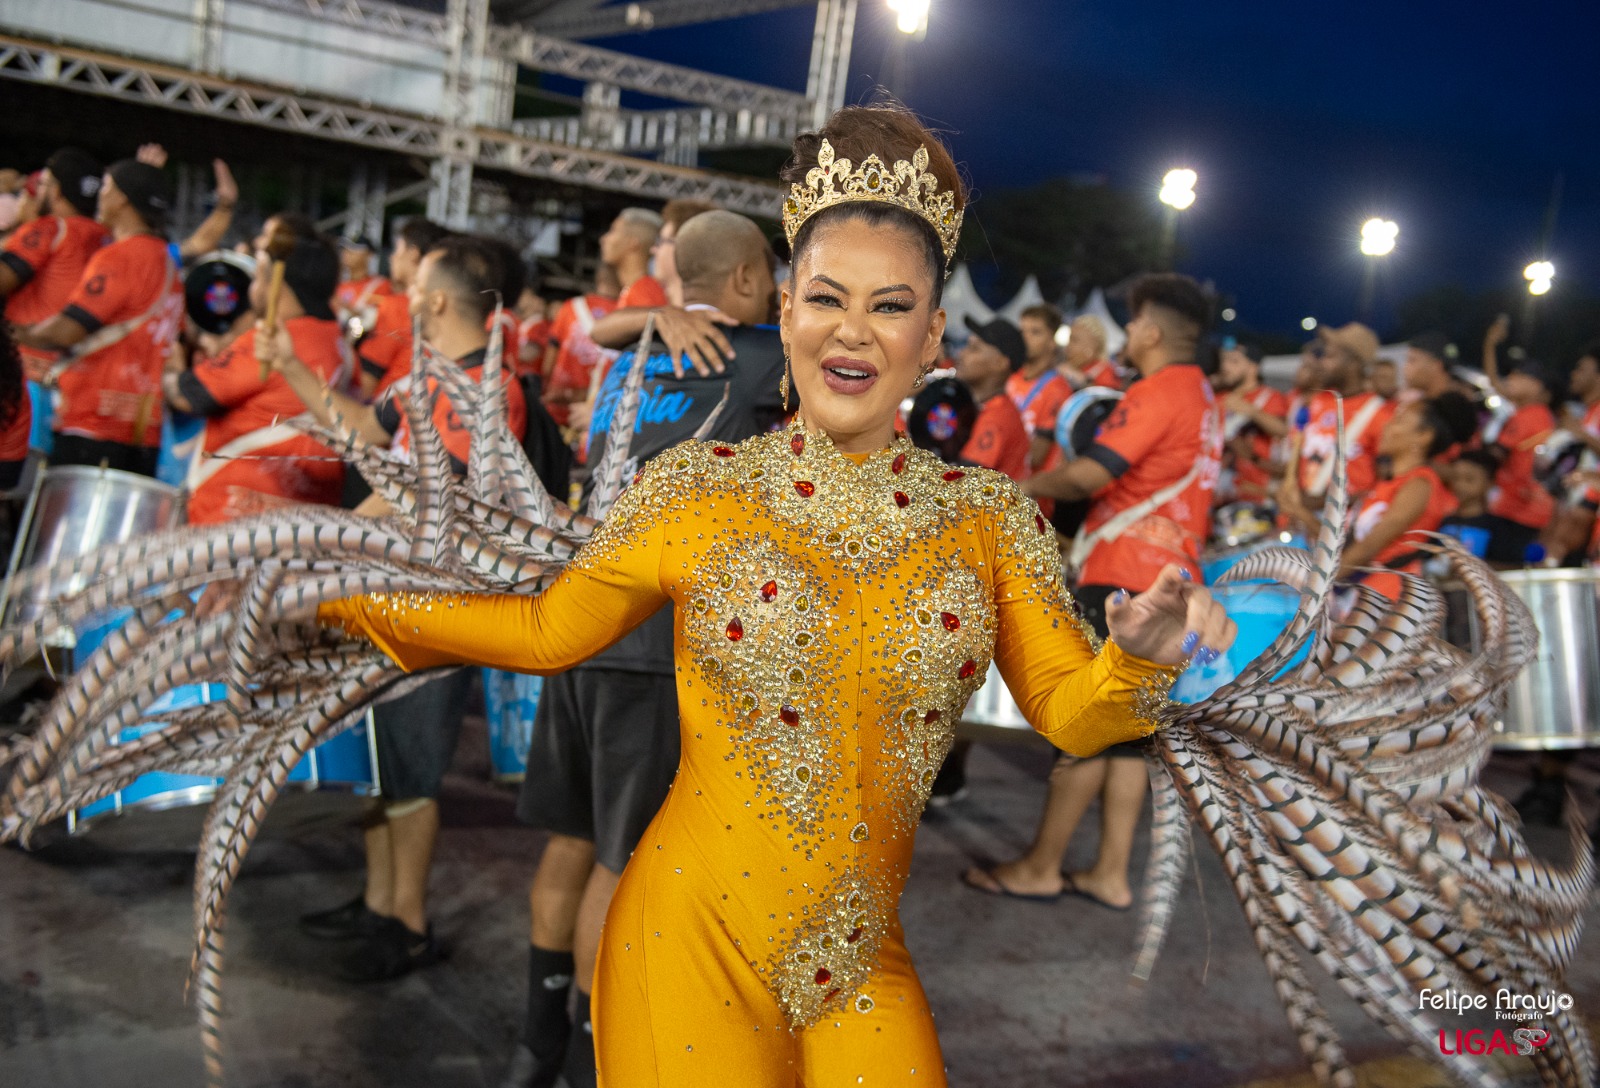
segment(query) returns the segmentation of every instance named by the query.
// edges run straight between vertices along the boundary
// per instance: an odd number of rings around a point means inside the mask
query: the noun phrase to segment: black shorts
[[[677,771],[680,754],[678,702],[673,676],[586,667],[547,678],[537,707],[524,780],[516,807],[519,818],[531,826],[595,843],[596,862],[619,874],[663,802]]]
[[[459,669],[441,676],[400,697],[374,706],[375,739],[382,796],[390,802],[437,797],[443,777],[452,763],[459,738],[468,692],[475,670]]]
[[[1110,637],[1106,614],[1107,599],[1120,587],[1105,585],[1085,585],[1079,587],[1073,594],[1085,620],[1102,639]],[[1115,758],[1137,758],[1142,759],[1147,746],[1147,740],[1117,743],[1104,750],[1100,755]]]

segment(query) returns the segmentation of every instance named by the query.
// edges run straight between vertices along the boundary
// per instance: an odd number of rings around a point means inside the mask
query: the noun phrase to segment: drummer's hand
[[[738,321],[717,310],[689,311],[673,307],[665,307],[657,311],[655,321],[656,334],[666,347],[671,358],[675,378],[682,379],[685,375],[685,359],[701,378],[724,374],[726,361],[734,358],[735,353],[719,325],[736,326]]]
[[[288,330],[281,323],[274,328],[269,330],[263,320],[257,324],[255,343],[255,355],[258,362],[276,372],[283,372],[294,360],[294,349]]]
[[[1189,580],[1180,566],[1169,563],[1149,590],[1133,597],[1120,590],[1108,600],[1106,615],[1111,638],[1127,653],[1162,665],[1178,665],[1198,657],[1205,665],[1232,645],[1238,628],[1206,588]]]

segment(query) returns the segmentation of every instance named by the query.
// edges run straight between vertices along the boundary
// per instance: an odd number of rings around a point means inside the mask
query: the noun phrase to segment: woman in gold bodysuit
[[[673,605],[683,756],[674,787],[627,867],[608,914],[593,990],[599,1079],[608,1088],[944,1085],[945,1078],[930,1011],[905,949],[897,913],[921,810],[965,704],[994,660],[1029,721],[1057,746],[1083,756],[1151,731],[1151,711],[1193,652],[1231,643],[1232,625],[1206,592],[1168,570],[1148,593],[1112,605],[1110,642],[1096,647],[1065,591],[1053,534],[1033,502],[993,471],[950,469],[894,432],[896,409],[937,358],[945,319],[938,300],[965,198],[947,151],[905,111],[857,107],[797,141],[785,214],[795,271],[781,298],[783,334],[803,412],[788,429],[730,447],[690,442],[653,460],[556,585],[539,597],[353,598],[322,608],[320,619],[367,637],[407,670],[461,662],[546,674],[563,670],[606,647],[669,600]]]

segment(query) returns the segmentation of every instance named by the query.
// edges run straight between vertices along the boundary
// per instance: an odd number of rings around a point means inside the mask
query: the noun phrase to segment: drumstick
[[[269,259],[273,262],[266,296],[264,319],[267,335],[272,335],[277,323],[278,308],[286,274],[286,262],[295,245],[295,235],[281,223],[276,223],[271,234],[267,236],[263,249]],[[261,361],[259,378],[263,383],[270,377],[271,367],[269,362]]]
[[[144,437],[152,417],[155,404],[155,393],[146,393],[140,398],[134,421],[130,445],[141,448],[144,444]]]

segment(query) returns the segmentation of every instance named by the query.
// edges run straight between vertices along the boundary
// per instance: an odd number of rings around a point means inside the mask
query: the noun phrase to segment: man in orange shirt
[[[41,351],[73,351],[57,364],[60,404],[54,423],[56,435],[52,463],[99,465],[153,476],[158,459],[162,412],[160,377],[183,316],[183,296],[177,267],[162,233],[171,207],[171,194],[164,176],[153,166],[130,159],[115,163],[105,172],[98,195],[98,219],[115,240],[92,255],[61,313],[19,331],[18,341]]]
[[[373,323],[356,347],[360,366],[360,390],[370,399],[410,371],[412,351],[412,323],[407,295],[423,255],[451,234],[447,229],[422,217],[412,217],[395,232],[390,260],[390,277],[395,292],[379,298]]]
[[[381,817],[366,828],[367,876],[364,893],[340,907],[303,916],[301,926],[309,934],[326,939],[361,938],[339,967],[347,980],[365,982],[394,978],[437,961],[439,953],[427,911],[428,878],[439,826],[437,794],[458,740],[469,672],[461,669],[377,708],[376,745],[385,805]],[[480,380],[489,337],[485,327],[505,278],[498,247],[482,239],[458,236],[445,239],[422,257],[407,296],[428,345],[461,365],[472,380]],[[371,444],[405,450],[410,434],[394,398],[408,394],[409,379],[396,385],[374,406],[326,388],[321,377],[296,356],[291,337],[280,327],[266,352],[304,405],[322,422],[330,422],[329,400],[352,430]],[[438,392],[433,416],[455,471],[464,472],[470,452],[470,434],[443,391]],[[520,438],[526,423],[525,406],[513,367],[505,364],[500,373],[510,428]],[[381,514],[388,508],[374,495],[357,512]]]
[[[1565,381],[1555,369],[1525,356],[1514,358],[1510,373],[1502,377],[1497,351],[1509,335],[1509,320],[1502,317],[1489,328],[1484,345],[1484,372],[1497,392],[1516,408],[1493,441],[1505,455],[1489,498],[1489,513],[1541,532],[1555,516],[1555,497],[1541,485],[1534,475],[1538,449],[1557,427],[1552,407],[1565,399]]]
[[[374,327],[379,303],[382,298],[395,294],[394,288],[387,277],[377,273],[373,267],[375,247],[362,236],[339,240],[339,249],[342,279],[334,295],[334,312],[341,325],[348,328],[352,319],[359,321],[359,327],[364,331]]]
[[[46,212],[11,233],[0,253],[0,297],[5,298],[4,319],[14,326],[30,326],[62,311],[90,259],[106,242],[109,234],[94,219],[103,169],[91,156],[75,148],[63,148],[51,156],[45,167],[38,200]],[[21,352],[27,381],[41,381],[56,357],[55,353],[23,346]]]
[[[966,323],[971,335],[956,361],[956,377],[967,385],[979,407],[979,413],[970,439],[961,454],[961,460],[1000,471],[1015,480],[1022,480],[1029,475],[1028,460],[1031,442],[1022,415],[1006,392],[1007,380],[1025,364],[1027,351],[1021,332],[1008,319],[997,317],[985,324],[976,323],[968,316]]]
[[[1308,419],[1298,436],[1298,452],[1290,451],[1296,466],[1279,489],[1279,505],[1287,520],[1308,535],[1315,536],[1318,515],[1332,479],[1337,452],[1340,398],[1343,404],[1345,462],[1350,499],[1353,505],[1377,484],[1377,440],[1394,413],[1394,405],[1368,389],[1368,371],[1379,350],[1378,336],[1364,325],[1352,322],[1342,327],[1318,331],[1323,344],[1322,370],[1324,389],[1313,396],[1308,405]]]
[[[263,381],[256,349],[258,330],[252,327],[214,358],[203,358],[190,370],[165,374],[163,387],[168,403],[179,410],[206,417],[201,456],[192,463],[186,482],[189,491],[188,514],[190,524],[211,524],[294,503],[338,503],[343,479],[343,466],[331,450],[283,422],[302,413],[305,407],[280,373],[271,370]],[[350,368],[350,356],[330,304],[338,280],[339,262],[331,242],[322,236],[299,237],[288,255],[278,315],[291,340],[295,354],[322,382],[339,389]],[[253,310],[263,313],[273,262],[264,251],[257,253],[257,271],[249,292]]]
[[[1144,592],[1167,566],[1177,564],[1188,578],[1199,578],[1199,551],[1209,533],[1211,500],[1222,462],[1222,418],[1207,381],[1194,359],[1210,320],[1211,302],[1195,281],[1173,273],[1141,277],[1130,289],[1127,355],[1141,375],[1101,428],[1087,453],[1022,484],[1027,494],[1071,501],[1095,499],[1070,561],[1081,572],[1075,596],[1085,621],[1106,637],[1105,607],[1112,595]],[[1052,773],[1045,809],[1035,841],[1021,859],[989,869],[971,868],[962,877],[969,886],[994,894],[1040,899],[1076,895],[1115,910],[1127,910],[1133,899],[1127,871],[1148,777],[1139,745],[1118,745],[1089,760],[1062,759]],[[1097,793],[1103,801],[1098,861],[1086,872],[1062,874],[1063,859],[1075,827]],[[1216,652],[1202,646],[1196,660],[1215,660]]]
[[[1024,365],[1007,380],[1006,391],[1021,413],[1025,428],[1030,438],[1029,471],[1037,471],[1052,466],[1062,460],[1054,438],[1056,418],[1062,406],[1072,393],[1072,386],[1055,368],[1057,356],[1056,334],[1062,323],[1061,312],[1049,304],[1039,304],[1026,308],[1020,316],[1018,325],[1027,351]]]
[[[1121,390],[1124,383],[1116,365],[1106,356],[1107,336],[1103,323],[1092,314],[1083,314],[1073,320],[1069,328],[1069,336],[1065,351],[1065,359],[1058,367],[1074,389],[1097,386]]]
[[[1272,492],[1271,458],[1274,442],[1288,433],[1288,399],[1285,394],[1262,383],[1260,379],[1261,351],[1253,346],[1236,345],[1221,353],[1218,388],[1226,391],[1224,435],[1233,470],[1233,497],[1241,501],[1263,503]]]

